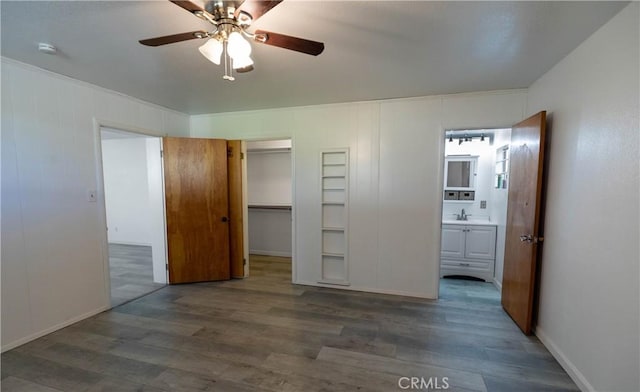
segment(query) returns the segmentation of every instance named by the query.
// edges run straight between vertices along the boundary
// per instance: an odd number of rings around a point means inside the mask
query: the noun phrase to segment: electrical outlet
[[[96,190],[87,190],[87,201],[90,202],[96,202],[97,200],[97,194]]]
[[[480,203],[480,208],[482,209],[486,209],[486,202],[487,204],[486,200],[482,200]]]

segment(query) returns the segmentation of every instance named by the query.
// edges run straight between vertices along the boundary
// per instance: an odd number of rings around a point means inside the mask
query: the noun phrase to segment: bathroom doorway
[[[508,188],[509,180],[509,149],[511,129],[468,129],[446,130],[443,135],[445,144],[444,175],[442,194],[442,220],[440,274],[440,298],[454,300],[491,303],[499,306],[504,258]]]

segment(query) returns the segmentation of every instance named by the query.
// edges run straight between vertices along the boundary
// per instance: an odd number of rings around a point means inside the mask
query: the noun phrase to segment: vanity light
[[[453,137],[451,136],[449,136],[449,142],[453,142]]]
[[[459,144],[460,146],[463,142],[464,141],[463,138],[460,138],[459,140]]]
[[[482,142],[485,141],[485,135],[483,134],[481,134],[480,142],[481,140]]]

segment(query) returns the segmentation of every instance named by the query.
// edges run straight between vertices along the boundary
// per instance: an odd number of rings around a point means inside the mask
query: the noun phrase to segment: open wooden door
[[[229,202],[227,164],[227,141],[218,139],[172,138],[166,136],[163,140],[168,258],[169,284],[207,281],[230,279],[229,218]]]
[[[243,161],[242,141],[238,140],[227,140],[228,158],[228,173],[229,195],[230,239],[230,259],[231,277],[236,278],[243,278],[245,273],[244,268],[245,263],[244,246],[243,213],[244,208],[242,182],[243,170],[242,159]]]
[[[506,240],[502,289],[502,304],[505,310],[525,334],[531,334],[534,296],[538,251],[542,237],[540,232],[541,208],[546,112],[543,111],[513,126],[511,136],[508,202],[506,232]]]

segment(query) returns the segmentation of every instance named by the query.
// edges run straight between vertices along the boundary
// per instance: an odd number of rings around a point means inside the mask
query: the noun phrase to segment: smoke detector
[[[50,44],[44,43],[39,43],[38,46],[38,50],[43,53],[54,55],[57,51],[56,47]]]

